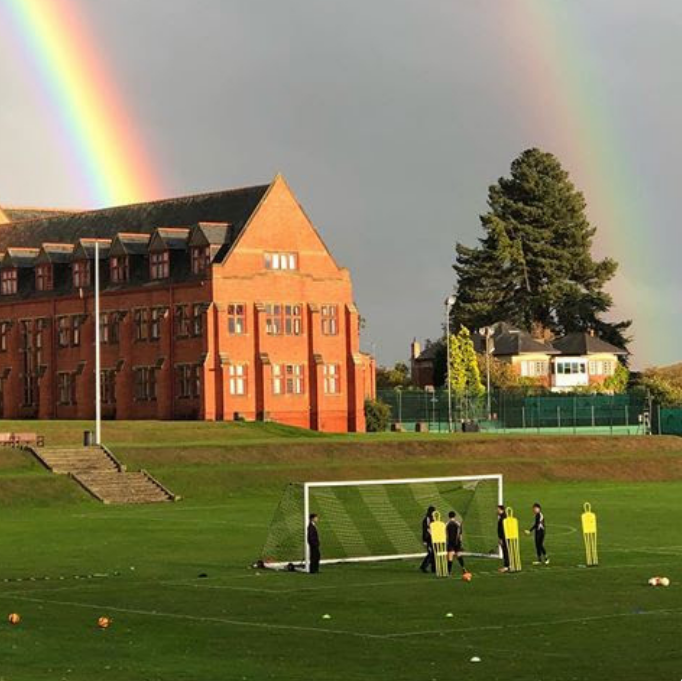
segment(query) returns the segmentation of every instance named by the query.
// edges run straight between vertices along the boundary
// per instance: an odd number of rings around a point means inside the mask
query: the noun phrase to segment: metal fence
[[[524,391],[495,391],[488,397],[452,396],[452,418],[455,429],[470,427],[487,431],[572,432],[642,433],[648,430],[650,406],[642,394],[605,395],[601,394],[530,394]],[[419,390],[379,389],[376,397],[391,406],[391,422],[407,430],[422,428],[438,432],[448,432],[448,395],[446,390],[425,391]]]

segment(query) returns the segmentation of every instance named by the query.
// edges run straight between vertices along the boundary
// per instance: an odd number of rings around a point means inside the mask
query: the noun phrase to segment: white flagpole
[[[95,445],[101,445],[101,384],[100,355],[100,291],[99,262],[99,243],[96,239],[95,244],[94,286],[95,298],[94,302],[95,330],[95,407],[96,411],[95,418]]]

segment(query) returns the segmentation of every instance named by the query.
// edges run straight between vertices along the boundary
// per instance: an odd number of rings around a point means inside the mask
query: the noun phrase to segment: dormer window
[[[51,264],[44,263],[37,266],[35,270],[35,283],[37,291],[50,291],[54,289],[53,274],[53,268]]]
[[[112,283],[125,283],[129,281],[129,260],[128,256],[112,256],[110,259],[110,277]]]
[[[73,285],[76,288],[88,288],[91,284],[91,275],[90,260],[82,260],[74,262],[72,267]]]
[[[200,274],[206,271],[210,264],[210,246],[196,246],[191,248],[191,268],[193,274]]]
[[[150,279],[154,280],[165,279],[169,277],[170,261],[168,250],[160,252],[154,252],[150,253]]]
[[[264,260],[265,268],[269,270],[298,270],[298,254],[290,252],[266,252],[264,255]]]
[[[2,270],[0,274],[0,293],[3,295],[13,295],[17,293],[17,268],[8,268]]]

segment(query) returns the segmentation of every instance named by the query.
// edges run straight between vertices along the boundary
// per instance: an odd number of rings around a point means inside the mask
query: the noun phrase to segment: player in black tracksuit
[[[463,556],[461,555],[463,551],[462,538],[462,524],[457,520],[455,511],[449,511],[449,520],[446,526],[446,546],[448,561],[448,573],[452,574],[453,558],[456,557],[458,562],[461,567],[463,572],[466,572]]]
[[[435,559],[431,534],[430,525],[433,520],[433,515],[436,510],[434,506],[429,506],[425,515],[422,521],[422,541],[426,548],[427,552],[420,566],[420,570],[423,572],[427,572],[430,565],[430,570],[435,573],[436,568],[435,563]]]
[[[321,557],[319,536],[317,528],[318,515],[314,513],[309,515],[309,524],[307,530],[307,540],[309,548],[309,573],[314,574],[319,572],[319,568]]]
[[[498,543],[502,552],[503,560],[503,567],[498,571],[503,572],[508,572],[510,564],[509,555],[504,526],[504,521],[507,517],[506,511],[504,505],[498,505],[497,509],[498,519],[497,527]]]
[[[535,544],[537,556],[537,560],[533,564],[537,565],[542,564],[549,565],[549,559],[544,544],[546,529],[545,518],[539,503],[533,504],[534,523],[530,530],[526,530],[526,534],[534,533]]]

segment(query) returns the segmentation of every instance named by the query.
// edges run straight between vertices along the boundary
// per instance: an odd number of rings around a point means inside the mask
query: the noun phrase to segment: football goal
[[[415,558],[424,555],[421,533],[421,522],[429,505],[436,507],[445,522],[450,510],[455,510],[463,524],[464,548],[469,555],[499,557],[496,527],[496,506],[503,503],[503,475],[481,475],[450,477],[293,483],[287,485],[271,522],[261,557],[263,566],[279,569],[309,567],[309,554],[306,536],[309,514],[319,513],[318,529],[321,541],[322,564]]]

